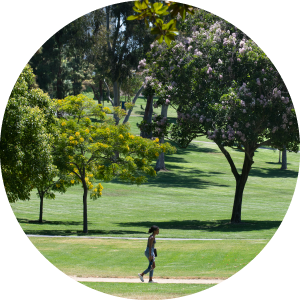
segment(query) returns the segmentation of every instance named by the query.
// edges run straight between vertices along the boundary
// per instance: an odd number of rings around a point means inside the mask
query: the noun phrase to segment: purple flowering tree
[[[215,142],[226,158],[236,181],[236,188],[231,219],[231,223],[241,223],[241,216],[243,192],[254,160],[255,151],[262,146],[270,146],[295,152],[299,151],[299,133],[296,114],[287,89],[282,79],[270,60],[260,48],[242,32],[223,20],[214,18],[212,23],[206,26],[198,22],[190,22],[190,37],[181,36],[168,47],[162,44],[154,43],[145,65],[145,72],[151,75],[150,85],[160,99],[153,105],[171,105],[178,111],[177,123],[172,125],[170,138],[182,147],[187,147],[192,140],[199,136],[205,136]],[[241,173],[227,150],[229,147],[244,152],[244,160]]]

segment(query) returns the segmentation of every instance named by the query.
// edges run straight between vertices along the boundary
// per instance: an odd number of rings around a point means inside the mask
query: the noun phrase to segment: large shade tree
[[[240,223],[243,193],[254,159],[255,151],[262,146],[270,146],[291,151],[297,152],[299,148],[299,132],[295,111],[287,89],[278,72],[270,60],[260,48],[242,32],[222,19],[216,20],[215,16],[211,18],[212,23],[206,22],[207,13],[199,10],[199,18],[195,18],[189,23],[191,35],[187,37],[181,36],[168,47],[162,44],[154,43],[147,60],[143,65],[148,76],[148,86],[155,90],[159,98],[156,105],[171,105],[177,110],[178,116],[176,123],[172,127],[171,138],[183,147],[187,147],[192,140],[199,136],[205,136],[216,143],[226,158],[236,181],[236,188],[231,219],[231,223]],[[241,173],[236,165],[227,149],[229,147],[244,152],[244,160]],[[166,128],[165,123],[160,121],[155,123],[158,128]]]
[[[2,174],[5,188],[9,201],[14,202],[19,199],[22,200],[29,200],[31,190],[35,187],[43,185],[45,177],[51,177],[56,168],[53,164],[52,150],[51,145],[53,137],[54,111],[52,102],[48,95],[41,90],[36,88],[35,78],[31,68],[28,64],[20,75],[11,93],[5,112],[2,125],[1,134],[0,153]]]
[[[56,103],[57,110],[64,113],[58,122],[58,133],[55,140],[55,163],[62,172],[67,172],[71,179],[71,184],[78,182],[82,185],[83,191],[83,232],[88,233],[87,210],[87,197],[89,190],[91,199],[101,198],[103,187],[101,183],[95,184],[95,180],[104,181],[109,181],[116,177],[124,181],[134,184],[140,184],[147,181],[147,176],[155,176],[154,168],[151,165],[152,160],[159,156],[160,152],[173,152],[174,148],[167,144],[161,146],[157,141],[153,141],[134,136],[129,132],[129,125],[123,124],[115,125],[115,121],[106,115],[110,110],[82,95],[70,96],[62,100],[57,100]],[[115,112],[120,120],[124,115],[124,111],[119,108],[115,108]]]
[[[135,20],[131,21],[127,20],[127,17],[132,14],[132,2],[125,2],[105,7],[106,19],[106,31],[107,35],[106,40],[107,49],[106,54],[107,59],[106,63],[108,64],[109,70],[108,77],[113,85],[113,104],[115,107],[120,106],[120,90],[122,82],[132,75],[131,70],[136,68],[140,59],[145,56],[146,52],[150,49],[150,45],[153,41],[154,37],[142,20]],[[119,122],[117,114],[114,119]]]
[[[100,14],[87,14],[75,20],[59,30],[43,44],[30,60],[29,63],[33,69],[37,77],[37,83],[41,89],[48,93],[51,98],[57,98],[61,99],[70,94],[79,94],[82,90],[82,82],[88,77],[90,69],[89,62],[86,58],[88,53],[94,44],[94,36],[91,34],[99,28],[98,19],[102,19]]]

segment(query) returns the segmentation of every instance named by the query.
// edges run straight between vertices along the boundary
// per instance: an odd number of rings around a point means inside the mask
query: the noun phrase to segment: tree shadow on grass
[[[39,220],[33,220],[18,218],[17,219],[19,223],[32,224],[36,224],[38,228],[34,229],[23,229],[26,234],[37,235],[52,235],[52,236],[56,235],[60,236],[75,235],[73,236],[80,235],[78,236],[85,235],[103,235],[107,236],[112,235],[125,235],[142,234],[146,233],[143,231],[121,230],[95,230],[93,229],[89,230],[87,234],[84,234],[81,229],[76,228],[72,229],[59,229],[54,225],[79,226],[83,227],[83,222],[75,221],[52,221],[44,220],[42,224],[37,221]],[[52,230],[51,226],[52,225],[57,228]],[[89,227],[93,223],[88,222]]]
[[[88,230],[88,233],[83,233],[83,231],[81,230],[62,230],[64,229],[59,230],[59,229],[55,230],[51,229],[47,230],[48,229],[42,230],[37,229],[35,230],[29,230],[23,229],[26,234],[29,235],[38,235],[59,236],[115,236],[130,235],[141,234],[145,234],[145,231],[122,230]]]
[[[231,224],[229,220],[207,220],[203,221],[199,220],[184,220],[180,221],[174,220],[170,220],[172,221],[155,222],[155,225],[159,227],[162,230],[198,230],[210,232],[244,232],[258,230],[262,230],[277,229],[280,225],[282,221],[273,221],[265,220],[267,221],[250,220],[246,220],[239,224]],[[125,227],[141,227],[150,228],[154,222],[146,221],[144,222],[136,222],[116,223],[120,226]]]
[[[277,165],[278,165],[279,168],[281,165],[281,163],[277,162],[265,162],[266,164]],[[290,163],[287,163],[287,165],[290,165]]]
[[[205,146],[203,148],[203,145],[194,143],[189,145],[187,148],[181,148],[175,143],[171,141],[166,141],[169,143],[173,146],[176,147],[177,151],[175,155],[166,155],[165,159],[166,163],[184,163],[188,162],[184,157],[184,155],[187,155],[193,153],[208,153],[212,154],[223,155],[218,149],[212,148]]]
[[[39,221],[37,220],[31,220],[27,219],[17,218],[18,222],[21,223],[35,224],[44,225],[83,225],[83,223],[82,222],[72,221],[55,221],[43,220],[43,223],[39,223]]]
[[[250,172],[249,176],[267,178],[296,178],[298,177],[298,173],[297,171],[289,170],[274,169],[268,168],[257,168],[253,167]]]
[[[176,143],[169,141],[168,141],[171,145],[176,147],[177,149],[176,155],[177,154],[182,155],[193,152],[200,153],[219,153],[222,155],[223,155],[221,151],[217,149],[208,147],[206,143],[204,147],[203,144],[199,143],[192,143],[186,148],[180,148]]]
[[[212,186],[224,187],[228,187],[231,185],[220,184],[214,181],[204,180],[204,178],[214,177],[218,174],[225,174],[221,172],[204,172],[198,169],[188,168],[190,169],[179,167],[181,166],[172,165],[171,168],[172,171],[160,171],[156,177],[148,177],[145,185],[150,186],[164,188],[183,188],[204,189],[208,188]],[[127,183],[116,179],[110,181],[115,184],[132,185],[131,183]],[[181,172],[172,172],[177,169]]]
[[[159,175],[155,178],[152,177],[148,179],[147,185],[163,188],[175,187],[180,188],[186,188],[203,189],[208,188],[212,186],[225,187],[229,187],[229,185],[221,184],[217,182],[206,180],[211,177],[215,177],[216,174],[224,174],[220,172],[204,172],[198,169],[188,168],[181,168],[180,166],[172,165],[171,169],[173,170],[180,169],[180,172],[162,172],[157,174]]]

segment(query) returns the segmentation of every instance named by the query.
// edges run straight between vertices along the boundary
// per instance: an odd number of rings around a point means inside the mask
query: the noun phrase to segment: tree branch
[[[268,140],[263,142],[257,145],[256,149],[262,146],[271,146],[271,145],[270,141],[271,143],[271,139]]]
[[[117,39],[119,34],[120,26],[120,13],[118,16],[118,20],[116,28],[114,35],[113,43],[112,46],[112,50],[115,51],[116,43],[117,43]]]
[[[106,79],[103,80],[106,86],[108,94],[108,97],[112,105],[113,106],[114,106],[113,103],[112,99],[110,97],[110,93],[108,85],[105,80]]]
[[[109,38],[109,20],[110,6],[107,6],[106,9],[106,19],[107,35],[107,44],[110,52],[112,49]]]
[[[136,94],[132,102],[134,105],[136,101],[140,94],[143,90],[143,86],[141,86],[141,87]],[[128,122],[130,116],[133,109],[133,108],[129,110],[123,122],[124,125],[127,121]]]
[[[222,146],[218,144],[217,144],[222,153],[224,154],[227,160],[228,161],[231,168],[232,172],[235,177],[236,180],[238,180],[240,176],[239,173],[238,173],[234,163],[228,151]]]

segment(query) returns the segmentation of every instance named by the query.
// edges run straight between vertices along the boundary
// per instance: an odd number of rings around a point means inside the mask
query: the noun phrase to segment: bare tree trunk
[[[163,152],[159,154],[159,156],[156,163],[155,170],[155,171],[166,170],[165,163],[165,156]],[[168,105],[163,105],[161,111],[161,116],[163,117],[167,117]],[[164,137],[160,138],[160,143],[163,144],[164,142]]]
[[[40,200],[40,206],[39,219],[39,223],[42,223],[43,221],[43,202],[44,194],[43,192],[39,192]]]
[[[107,94],[108,98],[111,103],[112,106],[114,106],[114,104],[110,96],[110,93],[108,85],[105,80],[102,81],[105,83],[107,90]]]
[[[237,177],[239,178],[236,178],[236,188],[233,207],[231,221],[231,223],[241,223],[241,215],[242,203],[243,193],[248,177],[253,162],[252,158],[251,161],[245,152],[243,169],[242,170],[242,174]]]
[[[282,152],[282,163],[281,170],[286,170],[287,168],[287,153],[285,145],[284,148]]]
[[[113,104],[114,107],[119,107],[120,105],[120,84],[118,80],[113,83],[113,91],[114,95]],[[120,120],[117,115],[118,114],[114,114],[114,118],[116,122],[116,125],[118,125]]]
[[[255,149],[252,149],[252,151],[248,151],[248,153],[249,154],[245,153],[243,167],[241,176],[240,174],[239,174],[231,157],[228,151],[221,144],[217,144],[219,148],[225,156],[231,168],[231,170],[236,180],[236,188],[233,207],[231,221],[231,223],[241,223],[241,215],[242,203],[243,193],[248,177],[251,167],[254,162],[253,160],[254,152]],[[249,153],[252,153],[251,156]]]
[[[143,120],[148,124],[151,124],[152,120],[153,106],[153,95],[149,95],[147,98],[147,102],[146,106]],[[144,138],[150,138],[152,137],[152,133],[144,132],[146,131],[141,131],[141,133],[140,135]]]
[[[278,163],[281,163],[281,151],[279,149],[279,159]]]
[[[101,102],[99,102],[100,98],[99,99],[99,94],[96,88],[92,85],[89,86],[92,88],[94,94],[94,98],[96,98],[98,102],[98,104],[101,104]]]
[[[98,102],[100,105],[103,101],[103,107],[104,107],[103,92],[103,83],[101,78],[99,81],[99,98]]]
[[[88,233],[88,228],[87,211],[87,202],[88,188],[85,179],[85,169],[83,169],[82,180],[84,192],[83,195],[83,233]]]
[[[156,163],[155,170],[157,172],[161,170],[166,170],[165,163],[165,159],[164,152],[161,152],[159,156]],[[161,138],[160,141],[160,143],[164,143],[164,138]]]
[[[136,94],[132,102],[134,105],[136,102],[136,101],[138,98],[143,89],[143,86],[141,86],[141,87]],[[123,122],[124,125],[127,121],[128,122],[130,116],[133,109],[130,109],[127,113],[127,114]]]
[[[84,222],[83,227],[83,233],[88,233],[87,215],[87,189],[88,191],[87,187],[84,187],[83,202],[83,224]]]

